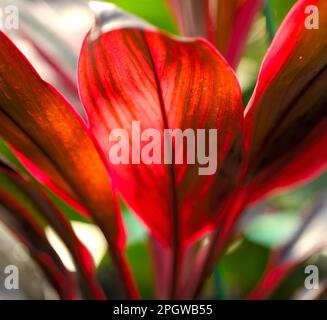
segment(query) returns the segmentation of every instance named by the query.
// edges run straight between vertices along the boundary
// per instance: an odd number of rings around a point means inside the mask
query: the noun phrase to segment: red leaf
[[[71,198],[71,204],[78,203],[89,211],[93,218],[104,234],[109,244],[109,248],[119,277],[124,278],[122,282],[129,297],[137,298],[137,293],[126,263],[123,251],[125,236],[119,206],[112,188],[109,174],[98,146],[83,121],[59,93],[48,84],[42,80],[26,59],[6,36],[0,32],[0,80],[0,135],[16,149],[18,157],[34,177],[60,195],[66,194],[66,200]]]
[[[226,210],[221,213],[223,217],[210,241],[210,245],[202,269],[202,278],[197,282],[194,297],[200,293],[207,278],[212,271],[218,259],[224,251],[228,240],[238,218],[247,204],[258,200],[268,193],[275,189],[288,186],[311,179],[326,169],[327,155],[325,146],[327,141],[325,104],[327,100],[325,87],[327,79],[326,66],[327,62],[326,55],[327,44],[325,40],[327,33],[327,1],[300,0],[289,14],[274,40],[263,63],[256,89],[245,113],[245,144],[247,159],[243,162],[244,170],[241,174],[241,186],[235,193],[235,199],[231,198],[231,203],[226,202]],[[320,13],[320,28],[316,30],[305,30],[305,21],[308,16],[305,10],[307,5],[318,5]]]
[[[297,2],[287,17],[276,36],[263,63],[255,92],[247,108],[245,118],[246,143],[249,157],[249,161],[246,175],[246,183],[249,189],[250,201],[255,201],[275,189],[288,186],[308,180],[319,174],[327,167],[327,149],[325,148],[327,140],[327,111],[326,107],[327,97],[325,88],[327,81],[326,60],[327,41],[327,5],[326,1],[312,0],[302,0]],[[308,15],[305,8],[310,5],[317,5],[320,13],[320,25],[318,30],[312,29],[306,29],[305,23]]]
[[[232,67],[236,67],[239,61],[245,46],[248,35],[257,14],[263,6],[263,0],[167,0],[174,12],[182,34],[186,36],[194,36],[203,37],[211,41],[226,58]]]
[[[32,67],[18,50],[3,33],[0,33],[0,61],[0,76],[1,80],[0,87],[0,135],[19,152],[20,159],[32,175],[55,191],[61,190],[60,195],[64,193],[76,202],[83,203],[111,240],[122,245],[124,239],[120,217],[118,216],[108,173],[91,135],[81,119],[67,102],[49,85],[40,78]]]
[[[112,146],[109,142],[109,135],[113,129],[122,128],[126,130],[129,136],[128,144],[136,149],[144,147],[145,143],[139,146],[132,139],[132,121],[140,121],[141,132],[149,128],[158,129],[161,134],[161,145],[163,145],[163,129],[218,129],[218,140],[217,173],[206,176],[199,176],[199,162],[193,165],[137,164],[127,164],[111,165],[113,181],[126,201],[163,243],[173,246],[177,239],[181,246],[213,226],[217,218],[216,212],[221,203],[217,203],[218,194],[223,194],[227,190],[219,190],[219,183],[228,181],[233,184],[236,176],[235,172],[221,170],[225,157],[229,154],[236,137],[239,136],[242,124],[242,106],[240,89],[234,74],[223,58],[205,40],[189,41],[172,38],[165,34],[158,32],[138,19],[130,16],[114,7],[103,4],[97,18],[97,23],[84,42],[79,63],[79,84],[81,97],[88,114],[91,128],[107,157]],[[129,163],[133,162],[129,154]]]
[[[41,190],[38,186],[27,178],[10,169],[2,169],[3,166],[0,160],[0,173],[14,185],[17,189],[20,192],[31,201],[31,203],[40,216],[44,218],[59,236],[70,252],[73,258],[81,279],[90,298],[101,299],[105,298],[104,294],[96,279],[95,268],[92,257],[87,249],[79,240],[75,234],[68,219],[63,215],[53,203],[46,193]]]
[[[16,237],[19,240],[28,248],[31,255],[43,270],[47,278],[57,291],[62,299],[77,299],[76,294],[77,290],[75,281],[71,273],[67,270],[54,250],[48,241],[40,223],[34,218],[32,213],[20,203],[0,184],[0,219]]]
[[[233,67],[237,67],[247,43],[248,37],[256,17],[258,15],[264,4],[264,0],[243,0],[241,4],[237,7],[236,15],[234,16],[232,32],[228,44],[228,49],[225,55],[227,60]],[[220,28],[217,28],[217,34],[222,33],[224,29],[224,25],[220,24]]]

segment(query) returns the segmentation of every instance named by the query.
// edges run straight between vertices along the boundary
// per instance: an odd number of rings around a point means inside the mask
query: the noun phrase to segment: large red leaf
[[[236,181],[236,171],[223,165],[226,156],[234,154],[232,147],[237,136],[239,137],[242,125],[242,106],[240,89],[232,70],[216,50],[203,40],[190,40],[173,38],[146,25],[143,21],[130,16],[110,5],[102,4],[99,8],[96,24],[85,40],[81,53],[79,68],[79,84],[81,97],[88,114],[90,126],[107,157],[114,143],[109,143],[109,135],[113,129],[122,128],[128,132],[127,146],[133,150],[142,149],[147,143],[138,144],[132,141],[132,121],[140,121],[141,132],[151,127],[160,131],[160,142],[163,147],[163,129],[218,129],[217,150],[217,172],[211,175],[199,175],[200,164],[187,165],[184,157],[184,164],[164,165],[162,156],[158,164],[123,164],[111,165],[113,182],[129,205],[144,221],[159,240],[167,245],[174,246],[178,242],[182,247],[189,241],[214,225],[217,218],[216,212],[221,204],[219,200],[228,192],[220,186],[226,185],[230,188]],[[128,162],[132,163],[132,155],[129,153]],[[238,167],[240,160],[238,156],[236,162]],[[181,148],[176,152],[182,152]]]
[[[14,148],[19,159],[33,176],[61,196],[65,195],[66,200],[70,199],[70,203],[86,209],[101,229],[109,244],[109,248],[118,273],[129,297],[137,298],[137,293],[123,254],[124,234],[118,202],[112,189],[109,174],[101,153],[92,135],[81,118],[57,91],[48,84],[42,80],[26,59],[6,36],[0,32],[0,129],[0,135]]]
[[[18,50],[3,33],[0,33],[0,79],[0,133],[21,155],[20,159],[33,175],[51,188],[55,185],[55,191],[61,190],[76,201],[83,203],[111,240],[121,243],[123,242],[123,233],[121,227],[120,216],[118,216],[108,173],[106,167],[88,130],[80,118],[66,101],[49,85],[42,80]]]
[[[263,5],[263,0],[167,0],[174,12],[182,35],[203,37],[211,41],[226,58],[229,63],[234,67],[237,65],[244,49],[248,35],[255,17]]]
[[[246,144],[249,157],[246,178],[246,183],[249,189],[250,201],[255,201],[274,189],[285,187],[307,180],[317,175],[325,169],[327,164],[327,151],[326,147],[327,139],[327,93],[325,89],[327,82],[327,40],[327,2],[323,0],[299,0],[287,17],[276,36],[263,63],[255,92],[247,108],[245,118]],[[317,5],[320,12],[319,29],[307,29],[306,25],[309,15],[305,9],[310,5]]]

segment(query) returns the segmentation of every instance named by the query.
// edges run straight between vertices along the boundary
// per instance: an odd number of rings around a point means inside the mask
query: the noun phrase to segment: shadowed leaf
[[[313,0],[301,0],[296,3],[279,30],[264,60],[254,94],[246,110],[245,117],[246,144],[248,151],[249,161],[246,176],[246,182],[249,189],[250,201],[255,201],[275,189],[285,187],[311,179],[323,171],[327,164],[327,151],[326,147],[327,139],[327,113],[326,108],[327,96],[325,88],[327,83],[327,60],[326,56],[327,44],[327,1]],[[319,29],[307,29],[305,25],[308,15],[304,9],[309,5],[317,5],[320,13]]]
[[[270,296],[271,294],[285,278],[290,273],[314,254],[326,248],[327,246],[326,228],[327,222],[327,198],[324,193],[312,209],[305,220],[291,240],[284,246],[273,251],[263,277],[249,296],[249,299],[264,299]]]
[[[16,196],[20,199],[25,196],[29,201],[29,203],[32,207],[33,211],[37,212],[38,216],[42,217],[56,232],[62,240],[70,252],[73,258],[82,281],[87,293],[90,298],[103,299],[104,295],[96,279],[94,263],[90,254],[83,244],[79,241],[74,232],[69,221],[57,208],[46,194],[34,183],[24,176],[20,175],[11,168],[0,162],[0,176],[7,180],[12,187],[16,189]],[[3,183],[0,184],[4,187]]]
[[[34,218],[32,213],[21,204],[0,184],[0,219],[16,237],[20,241],[27,247],[30,253],[33,258],[43,270],[47,278],[56,290],[62,299],[76,299],[76,289],[77,289],[75,281],[72,275],[65,267],[47,239],[42,226],[39,221]]]
[[[117,207],[114,200],[108,172],[95,143],[84,123],[67,102],[49,85],[43,81],[22,55],[4,34],[0,32],[0,42],[1,46],[0,57],[0,135],[14,148],[19,159],[33,176],[61,196],[65,195],[65,199],[81,208],[81,201],[112,243],[116,242],[118,246],[122,246],[124,239],[121,223],[121,217],[117,215]]]

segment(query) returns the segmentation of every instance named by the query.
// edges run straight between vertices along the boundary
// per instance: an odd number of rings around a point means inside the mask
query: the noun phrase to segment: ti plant
[[[226,250],[241,215],[246,209],[276,191],[306,183],[322,174],[327,165],[327,90],[327,2],[323,0],[298,0],[279,28],[262,63],[253,95],[244,111],[240,86],[234,71],[242,55],[254,19],[264,6],[262,0],[212,0],[169,0],[167,4],[175,16],[182,37],[173,36],[128,13],[109,3],[90,1],[95,19],[94,25],[85,37],[79,56],[78,71],[78,92],[87,116],[83,118],[54,87],[43,80],[24,56],[4,33],[0,32],[0,135],[12,151],[12,158],[1,157],[0,166],[0,219],[28,249],[62,299],[77,299],[83,292],[83,297],[93,299],[112,298],[105,295],[98,281],[91,255],[75,234],[68,217],[54,199],[54,195],[100,228],[107,242],[115,272],[109,276],[118,278],[124,298],[139,299],[139,291],[125,254],[125,234],[119,198],[143,222],[150,234],[157,298],[188,299],[201,297],[208,279]],[[153,128],[163,133],[164,129],[218,129],[216,171],[210,175],[198,175],[201,163],[145,163],[113,164],[108,157],[110,146],[109,136],[113,129],[122,128],[130,134],[132,121],[140,123],[141,130]],[[274,253],[265,275],[249,297],[259,299],[267,297],[295,266],[312,254],[318,247],[314,244],[301,257],[291,252],[297,240],[311,225],[302,228],[282,250]],[[44,233],[44,226],[51,226],[69,250],[76,266],[78,279],[66,269]],[[319,29],[307,29],[308,6],[316,6],[319,11]],[[326,206],[326,201],[322,199],[312,213],[314,223]],[[140,148],[127,139],[131,149]]]

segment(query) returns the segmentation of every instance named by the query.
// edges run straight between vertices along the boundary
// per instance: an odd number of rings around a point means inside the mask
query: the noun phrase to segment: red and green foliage
[[[151,238],[155,271],[159,295],[168,298],[195,298],[200,296],[206,282],[226,250],[241,215],[246,208],[280,190],[304,184],[321,175],[327,166],[327,92],[325,88],[327,81],[327,2],[323,0],[298,0],[279,28],[262,63],[255,89],[248,104],[244,109],[241,89],[233,68],[237,67],[256,16],[263,8],[263,1],[218,1],[215,13],[207,1],[170,0],[169,4],[182,34],[204,38],[190,38],[173,36],[109,4],[94,4],[95,24],[85,38],[79,57],[78,74],[78,88],[87,121],[50,85],[41,78],[24,56],[4,33],[0,32],[0,134],[21,165],[5,160],[0,163],[0,174],[13,188],[0,184],[1,219],[26,246],[62,299],[78,298],[77,281],[65,267],[45,236],[44,225],[51,225],[72,254],[83,291],[88,298],[102,299],[106,297],[96,278],[96,271],[90,254],[77,238],[66,215],[49,194],[55,195],[100,228],[108,243],[111,259],[125,297],[135,299],[140,296],[125,254],[125,233],[119,197],[145,225]],[[108,161],[109,135],[113,129],[123,128],[130,132],[132,121],[140,121],[142,129],[218,129],[218,172],[209,176],[198,176],[198,164],[143,164],[113,165]],[[288,260],[279,256],[272,259],[273,266],[250,297],[261,298],[268,296],[287,273],[312,254],[313,249],[305,255]],[[306,8],[310,4],[319,8],[319,30],[309,30],[305,28]],[[289,245],[277,256],[291,250]],[[22,199],[27,199],[29,206]]]

